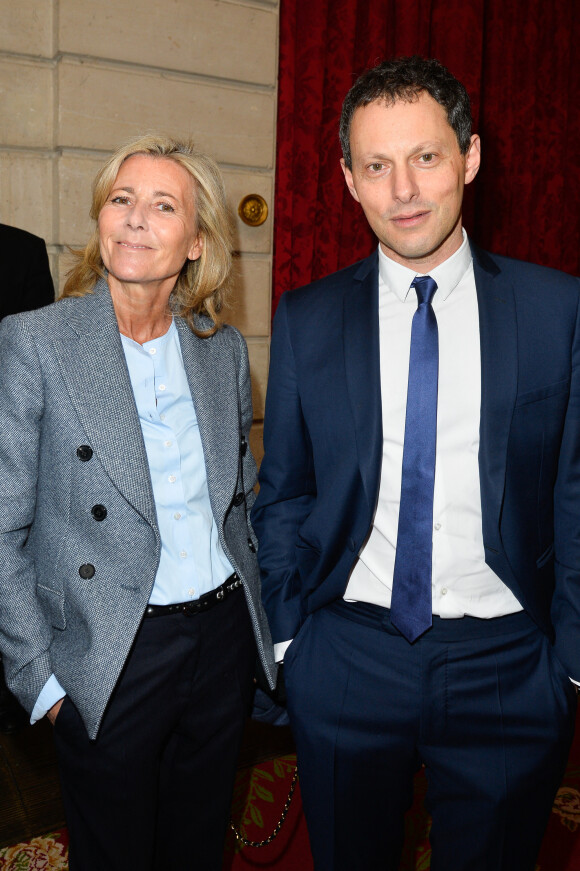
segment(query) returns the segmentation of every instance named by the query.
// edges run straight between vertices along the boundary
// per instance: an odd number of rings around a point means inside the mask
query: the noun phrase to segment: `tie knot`
[[[426,302],[430,304],[437,289],[437,283],[429,276],[417,276],[410,286],[415,287],[419,305]]]

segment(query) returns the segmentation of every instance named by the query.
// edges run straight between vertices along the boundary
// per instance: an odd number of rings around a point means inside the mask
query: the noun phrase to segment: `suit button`
[[[93,455],[93,451],[91,447],[87,445],[82,445],[77,448],[76,453],[79,459],[84,462],[89,461]]]
[[[106,518],[107,514],[107,509],[102,504],[96,504],[91,510],[92,515],[96,521],[102,521]]]
[[[244,499],[244,494],[240,492],[241,493],[237,493],[233,499],[233,505],[237,507],[241,505],[243,503]]]
[[[79,569],[79,574],[81,578],[86,579],[91,579],[95,574],[95,567],[91,564],[83,564]]]

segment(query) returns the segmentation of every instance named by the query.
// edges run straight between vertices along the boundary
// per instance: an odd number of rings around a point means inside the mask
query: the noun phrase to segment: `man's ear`
[[[356,191],[352,175],[352,171],[348,168],[343,157],[340,160],[341,167],[343,171],[346,183],[350,193],[357,202],[360,202],[359,198]]]
[[[476,134],[472,134],[470,145],[465,157],[465,184],[469,184],[476,176],[480,166],[481,158],[481,144],[480,137]]]

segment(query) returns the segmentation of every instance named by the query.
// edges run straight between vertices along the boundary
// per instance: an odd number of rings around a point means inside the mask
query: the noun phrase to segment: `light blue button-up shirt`
[[[122,335],[122,342],[146,448],[161,539],[160,561],[150,599],[151,604],[171,604],[195,599],[217,587],[233,573],[233,569],[219,542],[217,526],[211,509],[202,444],[194,406],[183,363],[177,329],[173,321],[167,333],[142,345]],[[51,707],[66,694],[53,674],[39,695],[31,717],[32,723],[44,716]]]
[[[121,336],[146,448],[162,545],[160,562],[150,600],[151,604],[168,604],[195,599],[217,587],[234,572],[219,542],[217,525],[211,510],[202,444],[194,407],[183,363],[177,330],[173,322],[167,334],[141,345],[125,336]]]

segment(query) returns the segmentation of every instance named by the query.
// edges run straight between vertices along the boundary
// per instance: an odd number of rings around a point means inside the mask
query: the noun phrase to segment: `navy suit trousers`
[[[413,775],[424,764],[428,780],[426,803],[431,816],[432,871],[532,871],[556,792],[566,764],[574,729],[575,691],[548,640],[524,612],[491,620],[434,618],[434,627],[412,645],[391,625],[388,611],[373,605],[339,601],[310,615],[286,652],[285,669],[289,713],[297,745],[301,788],[316,871],[396,871],[403,842],[403,818],[412,801]]]

